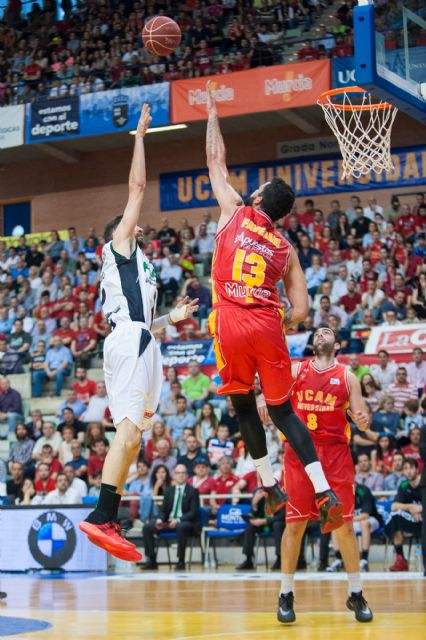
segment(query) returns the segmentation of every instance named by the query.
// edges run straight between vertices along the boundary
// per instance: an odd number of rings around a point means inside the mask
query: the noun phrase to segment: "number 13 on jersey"
[[[263,257],[256,253],[252,252],[247,255],[247,252],[241,249],[238,249],[235,254],[232,275],[232,280],[238,282],[244,282],[247,287],[259,287],[264,283],[265,277],[266,262]],[[243,269],[244,263],[250,266],[250,273],[243,273]],[[253,302],[253,297],[247,295],[246,302]]]

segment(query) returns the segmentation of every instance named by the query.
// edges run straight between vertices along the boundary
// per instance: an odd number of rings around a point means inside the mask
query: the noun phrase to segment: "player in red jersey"
[[[210,180],[221,210],[212,267],[213,311],[209,319],[209,327],[214,339],[216,359],[222,384],[217,393],[230,396],[238,416],[242,435],[267,493],[267,511],[273,513],[285,505],[287,496],[276,483],[267,450],[265,432],[257,411],[254,389],[255,374],[258,373],[270,416],[277,427],[283,432],[301,461],[315,489],[316,498],[321,514],[321,526],[324,533],[342,526],[342,505],[331,490],[319,461],[308,430],[294,412],[290,400],[293,384],[290,359],[285,338],[285,328],[295,325],[306,317],[308,310],[308,296],[305,278],[296,253],[287,240],[275,229],[274,222],[288,214],[293,206],[295,197],[291,187],[278,177],[262,186],[251,195],[249,207],[244,205],[240,196],[231,185],[226,165],[224,144],[219,125],[212,85],[207,83],[208,115],[206,149]],[[278,298],[277,284],[282,278],[291,307],[285,318]]]
[[[354,469],[349,444],[351,433],[346,412],[362,431],[368,427],[368,414],[358,379],[344,366],[335,362],[335,355],[340,346],[333,331],[329,328],[320,328],[315,333],[313,342],[316,359],[293,365],[293,374],[296,378],[292,399],[297,415],[308,425],[319,456],[332,488],[344,506],[343,517],[346,523],[335,532],[348,577],[349,587],[348,608],[354,611],[356,619],[361,622],[370,622],[373,616],[362,594],[360,576],[360,565],[358,547],[352,523],[355,503],[354,490],[355,484]],[[284,482],[290,498],[286,508],[286,526],[281,544],[282,576],[278,613],[278,620],[282,622],[294,622],[296,618],[293,607],[293,593],[294,577],[301,544],[308,520],[318,519],[319,514],[313,491],[309,485],[305,471],[291,447],[286,442],[284,461]]]

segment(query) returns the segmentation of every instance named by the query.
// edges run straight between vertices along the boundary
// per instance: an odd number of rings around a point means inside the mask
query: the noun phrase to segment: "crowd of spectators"
[[[71,226],[64,240],[53,230],[48,240],[28,245],[25,236],[18,239],[15,247],[0,243],[0,436],[10,441],[9,456],[0,465],[3,498],[19,504],[68,504],[98,495],[102,468],[113,431],[104,381],[90,379],[89,367],[99,368],[103,342],[110,329],[102,315],[98,292],[103,240],[92,228],[84,240]],[[349,369],[358,377],[371,417],[371,428],[362,434],[354,430],[352,446],[357,465],[357,485],[375,492],[400,491],[402,484],[415,481],[423,466],[419,445],[426,414],[426,362],[421,348],[417,348],[399,365],[383,349],[370,367],[360,359],[372,326],[400,326],[426,319],[426,207],[424,194],[418,192],[402,203],[395,195],[385,208],[370,197],[366,203],[354,195],[346,212],[337,200],[331,201],[329,211],[321,211],[310,198],[296,208],[279,227],[297,251],[306,276],[310,299],[310,314],[299,327],[306,339],[305,356],[312,355],[313,329],[329,325],[339,333],[342,354],[347,354]],[[242,492],[253,493],[258,483],[253,464],[240,438],[238,421],[229,398],[216,396],[219,374],[206,375],[194,360],[183,371],[168,367],[151,432],[144,433],[140,458],[132,468],[125,491],[138,496],[124,515],[132,521],[150,522],[162,514],[158,501],[174,483],[176,467],[180,483],[184,465],[188,482],[202,495],[211,496],[206,503],[213,523],[224,500],[213,496],[230,493],[236,502]],[[157,272],[160,304],[165,310],[183,295],[201,298],[197,315],[157,334],[159,343],[207,338],[207,318],[213,305],[209,275],[217,224],[208,210],[194,229],[185,219],[176,229],[165,218],[157,230],[147,225],[139,240]],[[57,398],[52,416],[32,407],[11,384],[12,374],[31,377],[32,398]],[[243,568],[251,567],[252,537],[258,527],[280,528],[260,513],[263,504],[258,495],[253,505],[253,518],[243,547],[248,554]],[[278,479],[282,470],[282,443],[274,426],[265,424],[268,448]],[[398,540],[398,531],[392,529],[389,536]],[[280,291],[284,308],[287,304],[284,291]],[[414,464],[416,471],[414,481],[410,474]]]
[[[98,292],[103,240],[92,228],[84,239],[70,226],[64,240],[53,230],[49,239],[28,245],[25,236],[18,239],[14,248],[1,241],[0,245],[0,436],[10,442],[9,456],[0,463],[0,490],[5,499],[17,504],[70,504],[98,496],[102,468],[113,432],[105,385],[98,374],[91,380],[90,371],[100,371],[103,341],[110,330],[102,315]],[[354,195],[346,212],[335,199],[327,212],[318,209],[310,198],[299,204],[279,227],[296,249],[307,279],[311,313],[299,327],[306,339],[305,356],[312,355],[312,337],[315,327],[331,326],[339,333],[342,353],[347,355],[349,368],[358,378],[372,418],[370,427],[365,433],[354,431],[352,445],[357,467],[357,483],[366,492],[400,491],[410,483],[413,489],[423,467],[419,443],[426,416],[426,361],[421,348],[415,348],[402,364],[395,363],[383,349],[373,365],[360,362],[370,329],[376,325],[397,326],[426,322],[426,209],[424,193],[410,195],[410,204],[402,204],[396,195],[384,208],[372,197],[366,203]],[[122,518],[149,524],[164,514],[157,500],[183,479],[206,497],[211,523],[215,520],[225,493],[236,502],[242,492],[254,493],[258,483],[254,466],[241,441],[238,422],[230,400],[216,395],[219,374],[206,375],[195,360],[182,370],[167,368],[152,431],[144,433],[140,457],[132,466],[125,491],[136,496],[122,512]],[[200,298],[200,308],[196,316],[156,334],[159,343],[207,338],[207,318],[213,306],[209,274],[217,225],[208,211],[195,229],[186,219],[175,229],[165,218],[157,230],[147,225],[138,240],[153,263],[158,279],[159,299],[164,311],[183,295]],[[252,567],[253,534],[266,526],[279,533],[279,526],[262,512],[263,502],[256,496],[244,546],[247,557],[241,568]],[[57,398],[52,416],[29,405],[10,381],[22,378],[31,377],[32,398]],[[266,428],[268,449],[279,480],[282,470],[282,442],[273,424]],[[402,516],[389,533],[401,556],[397,525],[405,520]],[[281,291],[283,307],[287,306],[285,291]],[[366,536],[365,523],[359,529]]]
[[[61,20],[57,19],[58,5],[55,0],[44,0],[43,5],[34,2],[31,10],[23,19],[19,0],[9,0],[0,32],[0,105],[28,103],[41,98],[54,98],[178,79],[204,76],[214,72],[220,74],[283,62],[286,35],[289,30],[299,27],[308,33],[329,0],[211,0],[204,2],[189,0],[182,2],[171,0],[146,3],[138,1],[119,2],[115,0],[101,3],[79,0],[75,4],[68,1],[60,3],[64,14]],[[143,48],[141,35],[144,24],[154,16],[164,14],[175,18],[182,31],[182,42],[176,53],[167,58],[159,58]]]

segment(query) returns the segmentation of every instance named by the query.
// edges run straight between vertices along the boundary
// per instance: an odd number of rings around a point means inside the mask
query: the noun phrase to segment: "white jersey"
[[[101,289],[101,298],[102,308],[107,321],[113,329],[117,324],[130,321],[143,323],[150,329],[153,320],[156,306],[157,294],[156,274],[154,268],[138,245],[129,259],[115,252],[112,246],[112,242],[108,242],[103,248],[102,254]]]

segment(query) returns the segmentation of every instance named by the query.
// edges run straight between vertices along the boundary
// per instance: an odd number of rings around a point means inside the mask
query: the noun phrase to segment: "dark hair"
[[[409,457],[405,458],[403,465],[408,464],[408,465],[417,469],[419,468],[418,462],[415,458]]]
[[[149,469],[151,466],[151,462],[150,462],[144,457],[142,456],[138,458],[137,463],[142,463],[148,467]]]
[[[164,490],[170,487],[171,485],[171,477],[170,472],[167,466],[162,464],[161,464],[157,466],[156,466],[154,470],[152,471],[151,480],[151,484],[152,488],[155,484],[156,480],[156,475],[159,469],[163,468],[166,472],[166,474],[165,487],[159,491],[162,491],[161,495],[164,495]]]
[[[285,216],[291,211],[295,201],[295,195],[293,190],[285,181],[280,178],[274,177],[271,182],[264,187],[262,193],[262,210],[270,217],[273,222]]]
[[[104,235],[105,243],[106,243],[112,240],[112,236],[114,231],[117,227],[121,221],[123,217],[123,215],[118,215],[111,221],[106,225],[104,231]]]

